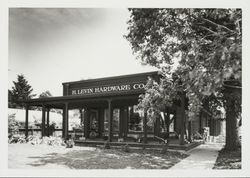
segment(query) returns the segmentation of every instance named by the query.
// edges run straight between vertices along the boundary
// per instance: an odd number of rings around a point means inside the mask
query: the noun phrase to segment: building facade
[[[49,132],[45,132],[49,125],[49,113],[52,108],[63,110],[62,136],[67,139],[71,136],[68,129],[69,120],[68,113],[70,109],[78,109],[80,113],[80,117],[83,128],[82,132],[85,140],[91,139],[94,140],[107,140],[111,142],[121,141],[141,140],[143,143],[147,143],[149,139],[154,140],[156,136],[164,139],[172,137],[178,140],[182,136],[190,139],[193,134],[197,132],[201,133],[203,127],[211,126],[213,134],[217,134],[220,132],[214,128],[219,128],[219,126],[212,126],[211,123],[212,121],[211,117],[202,112],[200,118],[195,121],[188,121],[187,117],[184,119],[181,113],[182,108],[178,103],[169,108],[165,108],[155,122],[150,122],[147,118],[147,114],[137,107],[139,96],[145,92],[145,86],[149,76],[158,82],[160,79],[160,75],[156,72],[147,72],[149,73],[144,73],[120,76],[85,80],[63,83],[63,96],[57,97],[39,98],[22,101],[26,106],[25,134],[28,135],[28,120],[29,108],[32,106],[37,106],[42,107],[42,136],[46,136]]]

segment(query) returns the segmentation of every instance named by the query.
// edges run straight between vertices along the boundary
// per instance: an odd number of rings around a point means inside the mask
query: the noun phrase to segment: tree
[[[47,91],[43,92],[39,95],[39,98],[43,98],[50,97],[53,95],[49,92],[51,91],[45,90]]]
[[[8,90],[9,98],[9,103],[11,103],[11,106],[20,107],[24,107],[23,104],[18,103],[18,100],[25,100],[33,98],[37,94],[32,94],[33,90],[31,86],[25,78],[23,74],[17,76],[17,82],[13,81],[14,87],[13,85],[12,90]]]
[[[226,125],[227,129],[226,140],[226,148],[232,150],[237,148],[236,139],[237,137],[236,124],[237,117],[241,114],[241,97],[242,45],[242,13],[241,9],[129,9],[131,15],[128,24],[128,34],[125,36],[130,43],[134,53],[143,64],[148,64],[156,67],[160,69],[162,77],[161,82],[149,81],[147,86],[145,95],[141,98],[140,105],[153,113],[162,105],[170,105],[174,99],[184,93],[189,101],[189,119],[196,119],[203,105],[204,101],[208,100],[209,108],[216,113],[220,113],[219,107],[225,107],[226,111]]]
[[[39,98],[43,98],[52,97],[53,96],[49,90],[47,90],[43,92],[39,95]],[[50,110],[51,112],[55,112],[59,114],[62,114],[62,111],[60,109],[56,109],[52,108]],[[35,108],[35,109],[40,111],[43,109],[40,107],[32,107]]]

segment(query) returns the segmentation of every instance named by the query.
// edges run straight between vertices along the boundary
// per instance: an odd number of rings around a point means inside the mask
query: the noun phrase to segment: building
[[[150,72],[144,73],[103,78],[77,81],[63,83],[63,96],[57,97],[40,98],[21,101],[26,104],[26,111],[25,134],[28,135],[28,120],[29,108],[32,106],[37,106],[42,107],[42,136],[44,136],[48,133],[45,129],[49,124],[49,113],[52,108],[63,110],[63,121],[62,136],[65,138],[71,137],[68,130],[68,112],[72,109],[79,109],[81,114],[80,118],[83,124],[84,140],[107,140],[110,142],[125,141],[131,141],[147,143],[149,141],[157,140],[155,136],[162,138],[183,139],[185,135],[189,136],[189,140],[195,132],[201,132],[203,127],[209,126],[209,120],[211,123],[211,118],[208,114],[202,113],[200,118],[196,121],[188,121],[188,119],[183,120],[182,109],[177,101],[172,107],[163,109],[161,116],[153,123],[146,123],[147,114],[137,108],[138,100],[139,95],[145,92],[144,88],[149,77],[150,77],[159,82],[160,76],[157,72]],[[179,143],[184,144],[184,139]]]

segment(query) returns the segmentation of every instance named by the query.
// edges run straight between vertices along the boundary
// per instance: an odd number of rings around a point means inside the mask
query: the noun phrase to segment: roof
[[[91,79],[81,80],[77,81],[65,82],[62,83],[63,85],[68,84],[73,84],[87,82],[91,82],[102,81],[106,80],[121,79],[131,77],[143,76],[154,75],[158,75],[159,73],[159,71],[154,71],[152,72],[137,73],[133,74],[123,75],[108,77],[99,78]]]
[[[19,100],[19,103],[24,103],[28,105],[35,106],[39,106],[46,105],[57,108],[62,108],[64,104],[69,102],[73,103],[73,102],[79,105],[83,103],[92,102],[96,102],[95,103],[103,101],[107,101],[108,99],[119,100],[130,101],[128,100],[134,101],[138,101],[138,96],[144,92],[144,89],[136,90],[131,90],[133,89],[125,91],[127,90],[117,92],[103,93],[99,92],[99,93],[86,94],[80,95],[70,95],[51,97],[41,98],[37,98],[25,100]],[[123,81],[127,79],[125,78],[135,79],[133,78],[140,77],[144,76],[142,80],[146,80],[145,76],[158,75],[157,71],[152,72],[141,73],[126,75],[101,78],[85,80],[63,83],[63,85],[68,84],[72,84],[74,85],[79,83],[82,85],[86,83],[88,85],[93,82],[98,84],[99,83],[101,87],[103,82],[104,81]]]

